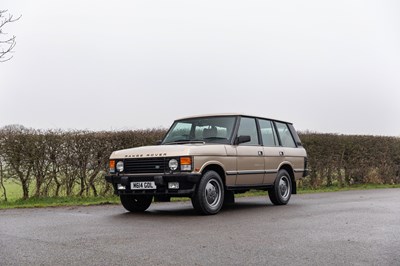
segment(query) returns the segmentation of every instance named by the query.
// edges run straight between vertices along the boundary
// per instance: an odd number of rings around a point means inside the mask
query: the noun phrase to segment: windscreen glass
[[[168,133],[163,142],[163,144],[169,144],[191,142],[203,142],[210,143],[229,144],[232,136],[233,130],[235,123],[236,117],[230,116],[225,117],[211,117],[195,118],[177,121],[172,125],[171,129]]]

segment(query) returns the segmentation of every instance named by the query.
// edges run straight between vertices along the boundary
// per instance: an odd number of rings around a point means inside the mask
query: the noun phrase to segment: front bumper
[[[201,177],[201,174],[183,174],[159,175],[149,176],[127,175],[109,175],[105,176],[105,180],[113,185],[114,189],[114,193],[117,195],[155,195],[178,196],[192,196],[195,190],[197,184]],[[130,182],[144,182],[147,181],[154,181],[157,187],[155,190],[131,190]],[[179,189],[168,189],[168,182],[179,182]],[[122,190],[118,190],[118,183],[126,187],[126,189]]]

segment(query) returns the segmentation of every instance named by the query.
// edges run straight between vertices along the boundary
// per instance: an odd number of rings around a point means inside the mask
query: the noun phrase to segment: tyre
[[[224,187],[221,178],[217,172],[213,171],[207,171],[202,177],[200,181],[197,186],[195,193],[192,198],[192,204],[194,208],[197,212],[201,214],[210,215],[218,213],[222,207],[224,200]]]
[[[143,212],[148,209],[152,202],[153,196],[143,195],[120,195],[120,199],[122,204],[124,208],[130,212]]]
[[[283,169],[279,171],[273,187],[272,189],[268,190],[268,194],[271,201],[274,205],[285,205],[289,202],[292,192],[292,185],[291,178],[288,172],[287,171]]]

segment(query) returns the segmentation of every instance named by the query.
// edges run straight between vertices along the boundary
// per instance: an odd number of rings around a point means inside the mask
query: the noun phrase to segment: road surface
[[[294,195],[288,206],[273,206],[266,197],[238,198],[236,204],[222,210],[219,214],[212,216],[198,216],[193,210],[190,202],[164,203],[153,204],[146,213],[138,214],[126,213],[121,206],[110,205],[87,207],[67,207],[32,209],[0,210],[0,265],[201,265],[392,265],[400,265],[400,189],[382,189],[376,190]]]

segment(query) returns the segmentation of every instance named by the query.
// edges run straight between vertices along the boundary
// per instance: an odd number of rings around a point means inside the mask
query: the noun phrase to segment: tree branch
[[[9,55],[13,52],[12,51],[16,45],[16,36],[13,35],[11,38],[4,40],[0,40],[0,62],[5,62],[10,60],[13,56]],[[4,27],[6,24],[14,22],[20,19],[22,15],[21,14],[18,18],[14,18],[14,16],[10,14],[6,15],[5,14],[9,11],[7,10],[0,10],[0,34],[7,34],[3,32]],[[2,45],[4,45],[7,47],[2,47]]]

